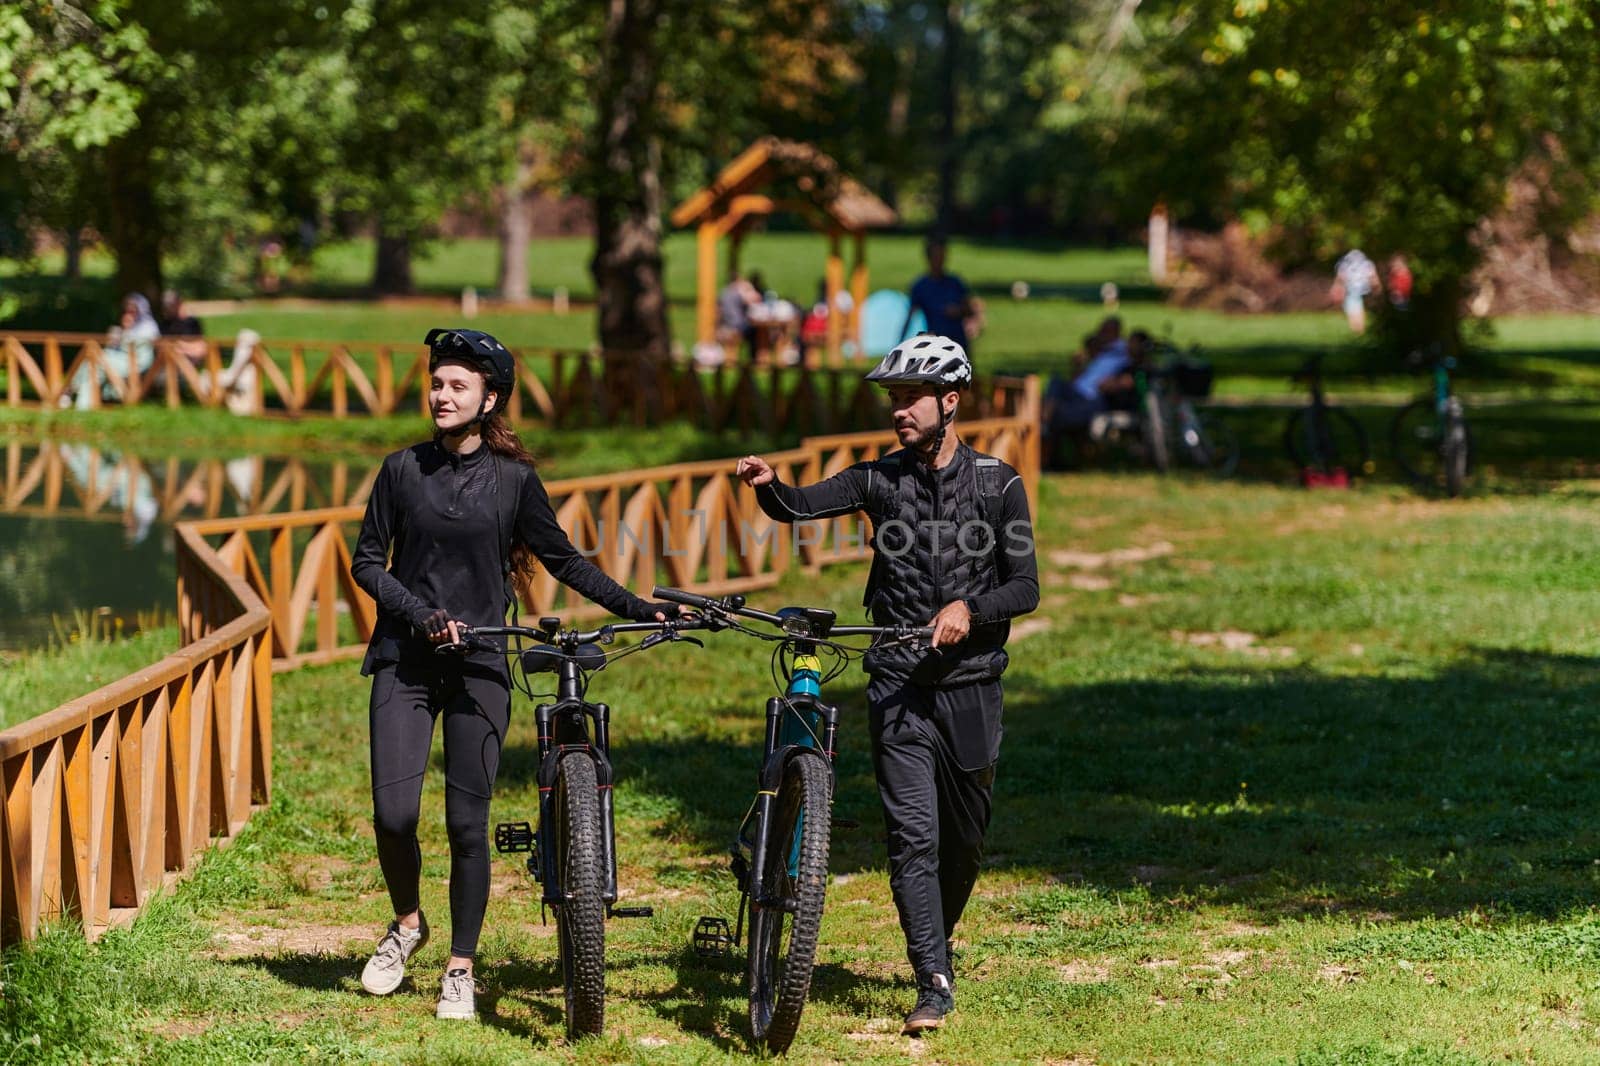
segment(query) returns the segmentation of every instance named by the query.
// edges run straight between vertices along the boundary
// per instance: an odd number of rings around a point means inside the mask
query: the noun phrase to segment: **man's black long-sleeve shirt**
[[[959,520],[985,515],[981,501],[973,498],[976,484],[972,464],[983,457],[962,445],[951,462],[937,472],[899,452],[854,466],[808,487],[787,486],[775,480],[757,488],[757,501],[769,518],[785,522],[818,521],[864,511],[873,524],[876,552],[888,551],[886,526],[898,519],[911,524],[914,540],[885,569],[884,578],[895,586],[874,599],[873,616],[881,623],[928,624],[936,612],[954,599],[965,598],[972,613],[973,630],[965,642],[914,664],[898,656],[873,654],[867,664],[869,671],[949,684],[995,676],[1004,669],[1003,645],[1008,631],[1007,620],[1036,609],[1039,597],[1032,525],[1026,492],[1016,471],[1001,463],[1003,474],[992,585],[972,593],[973,572],[951,565]],[[914,479],[913,491],[905,494],[899,481],[906,476]]]
[[[503,625],[507,608],[506,559],[512,542],[525,544],[556,579],[619,616],[643,620],[653,617],[654,609],[614,581],[578,551],[556,519],[543,483],[530,465],[494,455],[484,446],[462,457],[431,440],[391,454],[385,460],[372,489],[351,565],[352,578],[378,603],[379,615],[364,670],[380,662],[398,661],[404,651],[426,650],[420,636],[422,623],[437,609],[473,626]]]

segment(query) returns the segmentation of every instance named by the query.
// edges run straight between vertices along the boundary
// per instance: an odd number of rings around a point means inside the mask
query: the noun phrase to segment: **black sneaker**
[[[917,1036],[927,1031],[939,1028],[946,1016],[953,1012],[955,1007],[951,983],[945,975],[935,974],[925,981],[919,981],[917,1002],[911,1013],[906,1017],[901,1035]]]

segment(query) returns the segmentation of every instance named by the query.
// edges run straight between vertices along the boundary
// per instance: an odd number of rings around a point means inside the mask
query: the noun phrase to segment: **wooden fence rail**
[[[0,944],[34,936],[41,921],[72,915],[92,933],[148,899],[167,877],[188,870],[212,838],[232,836],[242,828],[254,805],[267,803],[271,782],[271,614],[231,564],[187,525],[177,528],[179,616],[185,639],[183,648],[150,667],[0,733]]]
[[[408,410],[426,413],[427,351],[423,346],[261,339],[234,367],[237,343],[208,339],[200,366],[186,358],[175,339],[156,342],[150,367],[126,374],[106,356],[105,339],[99,335],[0,331],[6,404],[12,408],[65,405],[80,394],[89,408],[107,403],[134,404],[155,397],[171,409],[194,404],[215,408],[231,402],[224,382],[238,382],[243,393],[232,400],[239,412],[293,417],[316,411],[341,416],[356,414],[387,416]],[[840,432],[883,422],[881,391],[863,380],[861,367],[833,367],[726,365],[706,371],[682,359],[645,360],[627,353],[531,348],[517,351],[518,381],[508,408],[513,420],[529,419],[560,428],[685,421],[710,431],[760,429],[794,435]],[[981,377],[967,398],[963,416],[972,419],[1014,416],[1023,400],[1021,378]],[[90,383],[71,393],[74,380]]]
[[[376,607],[350,576],[350,543],[363,509],[347,506],[323,510],[188,522],[176,526],[180,651],[119,681],[0,733],[0,943],[33,936],[42,920],[74,915],[92,932],[143,903],[167,876],[187,870],[210,840],[234,835],[271,790],[271,672],[359,655],[375,625]],[[751,491],[734,477],[729,459],[548,483],[552,504],[575,543],[612,577],[642,592],[660,581],[715,594],[773,586],[792,566],[810,570],[867,557],[866,528],[860,514],[801,527],[773,523],[762,514]],[[1015,416],[960,424],[964,440],[1013,464],[1037,499],[1039,382],[1029,378]],[[892,433],[874,432],[811,438],[770,460],[786,482],[810,482],[896,447]],[[561,614],[576,620],[600,613],[543,573],[524,597],[526,615]]]

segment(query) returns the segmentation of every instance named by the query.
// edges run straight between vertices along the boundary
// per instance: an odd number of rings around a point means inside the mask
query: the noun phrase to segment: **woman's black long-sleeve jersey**
[[[507,601],[506,561],[512,542],[525,544],[556,579],[619,616],[645,621],[654,616],[654,608],[619,585],[579,552],[556,520],[547,492],[533,467],[495,455],[484,446],[462,457],[431,440],[391,454],[385,460],[372,489],[351,565],[352,578],[379,604],[378,620],[362,672],[369,673],[377,662],[399,661],[406,643],[425,651],[421,625],[436,609],[473,626],[504,625]]]

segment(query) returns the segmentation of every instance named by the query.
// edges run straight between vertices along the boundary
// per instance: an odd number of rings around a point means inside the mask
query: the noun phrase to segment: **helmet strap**
[[[933,438],[930,448],[924,453],[919,449],[920,458],[930,466],[936,462],[941,451],[950,424],[954,417],[955,408],[951,408],[947,413],[943,407],[943,394],[938,394],[937,399],[940,410],[940,417],[939,426]]]

